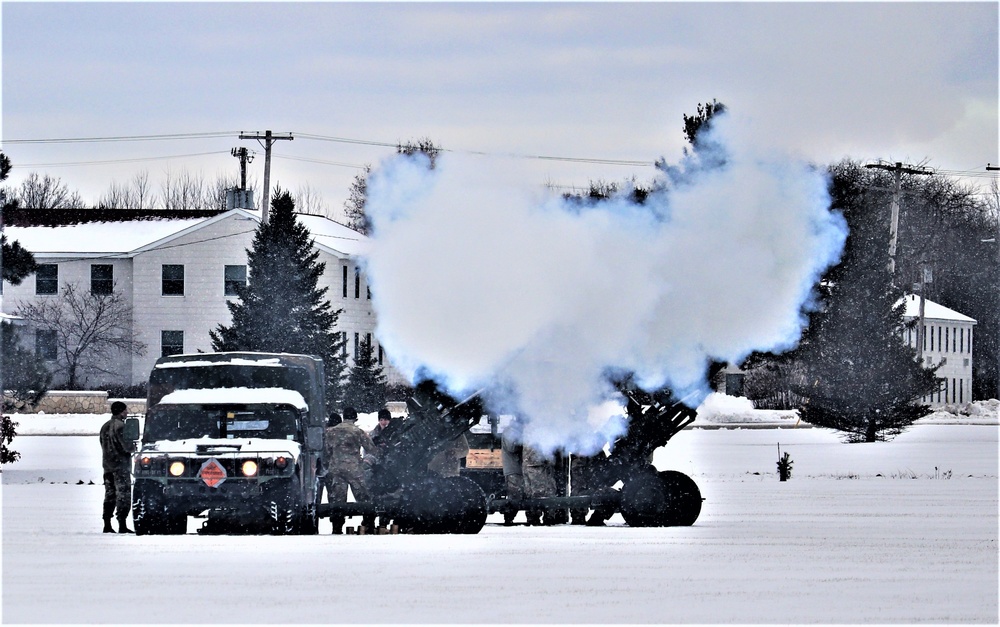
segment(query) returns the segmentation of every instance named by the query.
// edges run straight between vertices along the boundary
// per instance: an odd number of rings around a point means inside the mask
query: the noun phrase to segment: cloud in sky
[[[373,222],[373,247],[364,261],[379,319],[376,333],[397,366],[414,381],[432,377],[459,397],[484,387],[495,411],[516,411],[530,420],[525,436],[544,451],[567,445],[592,450],[611,438],[618,423],[604,424],[592,409],[617,396],[608,382],[608,373],[635,373],[638,384],[652,392],[668,384],[681,396],[706,392],[705,370],[710,359],[738,363],[753,350],[780,352],[795,345],[805,324],[803,312],[819,274],[838,259],[847,233],[843,218],[828,211],[827,181],[824,173],[751,141],[738,128],[744,121],[723,116],[714,121],[727,154],[724,168],[707,168],[695,157],[670,170],[665,192],[653,192],[641,206],[623,198],[593,205],[570,202],[558,194],[543,194],[516,164],[444,155],[431,170],[424,155],[387,159],[369,178],[367,211]],[[701,397],[687,401],[695,408]]]
[[[391,142],[427,137],[452,150],[637,160],[677,159],[682,145],[681,117],[715,97],[743,115],[759,135],[822,164],[844,157],[930,160],[933,166],[961,170],[977,168],[997,158],[997,4],[991,3],[141,3],[9,3],[3,7],[3,135],[4,139],[126,135],[268,129]],[[308,182],[339,209],[358,166],[377,162],[392,149],[299,139],[276,150],[272,179],[291,189]],[[240,141],[235,137],[192,143],[4,145],[16,165],[215,152],[169,162],[170,168],[235,174],[237,165],[227,152]],[[124,181],[144,168],[158,181],[167,163],[154,161],[83,167],[30,168],[58,175],[94,203],[112,180]],[[595,178],[651,177],[651,169],[545,161],[527,162],[536,179],[580,187]],[[336,162],[319,164],[291,158]]]

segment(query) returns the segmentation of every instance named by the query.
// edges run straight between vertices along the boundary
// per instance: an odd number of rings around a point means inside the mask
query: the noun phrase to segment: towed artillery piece
[[[323,504],[319,506],[319,516],[378,516],[392,519],[402,530],[412,533],[453,533],[476,534],[484,527],[488,513],[488,501],[482,489],[473,481],[465,477],[444,477],[428,469],[428,464],[436,454],[479,422],[485,411],[478,394],[459,402],[438,390],[434,383],[426,382],[419,385],[407,401],[408,417],[404,420],[396,420],[381,434],[387,448],[379,454],[379,460],[373,467],[368,487],[371,497],[369,502]]]
[[[575,460],[557,459],[555,465],[558,496],[515,500],[494,494],[490,501],[490,512],[515,513],[522,510],[540,510],[592,509],[597,520],[602,522],[618,511],[628,525],[634,527],[692,525],[699,516],[703,500],[697,485],[689,476],[674,470],[658,471],[651,462],[654,451],[695,420],[695,411],[681,403],[670,400],[669,392],[650,395],[639,390],[623,391],[628,400],[626,408],[629,419],[626,432],[612,444],[610,455],[601,454],[585,459],[588,478],[585,489],[565,489]],[[478,468],[469,473],[481,479],[485,476]],[[494,421],[492,440],[496,440]],[[612,489],[620,482],[621,490]]]
[[[650,463],[654,451],[695,420],[695,411],[678,402],[670,402],[668,393],[649,395],[638,390],[626,392],[629,421],[625,434],[614,442],[610,455],[589,458],[589,491],[566,496],[566,481],[562,481],[561,495],[535,499],[509,500],[496,489],[503,482],[502,469],[466,469],[460,477],[442,477],[426,468],[436,453],[475,426],[487,415],[478,394],[458,403],[430,382],[422,383],[408,400],[409,418],[394,421],[383,434],[389,446],[373,469],[370,488],[372,502],[319,505],[320,515],[368,516],[377,515],[392,518],[404,530],[417,533],[478,533],[490,513],[527,509],[552,510],[576,508],[594,509],[597,516],[606,518],[619,511],[630,527],[692,525],[699,516],[703,499],[695,482],[689,476],[673,470],[659,471]],[[495,415],[487,416],[494,439],[499,421]],[[559,463],[565,473],[568,464]],[[621,482],[620,491],[612,487]]]

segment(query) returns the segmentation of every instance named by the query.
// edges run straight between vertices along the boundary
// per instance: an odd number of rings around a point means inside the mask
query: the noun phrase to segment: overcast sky
[[[293,132],[295,140],[276,142],[271,180],[294,192],[308,184],[335,211],[342,207],[350,181],[366,163],[375,165],[394,150],[384,145],[426,137],[450,151],[516,156],[530,165],[539,185],[586,186],[591,179],[651,178],[651,165],[597,164],[530,158],[540,156],[650,163],[660,157],[676,162],[683,146],[682,117],[713,97],[728,105],[743,130],[764,144],[821,164],[845,158],[923,163],[947,171],[982,174],[988,161],[998,164],[998,3],[489,3],[68,3],[2,3],[2,148],[16,166],[9,182],[16,185],[31,170],[57,176],[94,204],[114,180],[122,184],[143,169],[157,187],[167,173],[237,174],[238,162],[228,152],[241,145],[262,153],[258,142],[237,139],[239,131]],[[191,134],[222,134],[201,139],[29,144],[18,140]],[[250,165],[252,179],[263,180],[263,154]],[[305,135],[355,140],[363,143],[310,138]]]

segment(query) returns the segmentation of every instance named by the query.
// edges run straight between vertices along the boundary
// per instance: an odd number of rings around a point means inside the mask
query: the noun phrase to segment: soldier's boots
[[[123,534],[131,534],[135,532],[127,527],[126,519],[122,518],[118,518],[119,525],[119,529],[118,533]]]
[[[104,521],[103,533],[115,533],[115,531],[112,527],[110,518],[105,518]]]

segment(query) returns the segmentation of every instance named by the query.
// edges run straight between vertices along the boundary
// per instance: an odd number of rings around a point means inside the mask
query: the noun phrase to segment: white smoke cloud
[[[804,323],[803,308],[820,273],[839,258],[847,230],[841,217],[830,213],[825,174],[802,163],[766,156],[732,130],[730,115],[713,119],[713,140],[725,146],[726,166],[701,169],[696,159],[670,169],[669,191],[652,194],[641,207],[622,198],[588,207],[571,204],[518,171],[517,163],[441,154],[433,171],[424,156],[390,158],[370,175],[366,208],[373,224],[373,247],[365,262],[379,323],[376,334],[397,367],[412,379],[432,377],[458,396],[485,387],[494,406],[525,415],[525,440],[544,450],[567,447],[590,451],[599,447],[622,426],[605,403],[616,396],[606,379],[609,372],[631,372],[647,390],[668,385],[699,400],[707,390],[703,376],[709,359],[738,363],[753,350],[784,350],[797,344]]]

